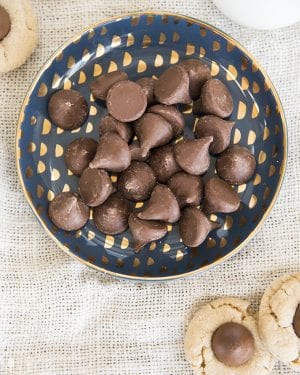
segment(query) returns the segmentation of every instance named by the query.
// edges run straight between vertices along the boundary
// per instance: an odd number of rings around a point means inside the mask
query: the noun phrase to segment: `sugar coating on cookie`
[[[35,48],[38,40],[37,27],[37,20],[30,1],[28,0],[0,0],[0,7],[2,7],[9,17],[10,24],[9,27],[9,31],[6,27],[6,32],[2,34],[3,39],[0,40],[0,72],[3,73],[13,70],[25,63],[27,59]]]
[[[296,371],[300,371],[300,338],[297,333],[296,320],[300,318],[296,314],[300,301],[300,273],[292,275],[287,275],[275,280],[265,292],[261,301],[259,313],[259,330],[262,338],[266,346],[275,357],[289,365]]]
[[[275,363],[274,357],[266,350],[259,336],[257,324],[256,320],[250,310],[250,302],[235,298],[221,298],[203,306],[195,315],[190,323],[189,323],[185,338],[185,351],[186,357],[197,375],[264,375],[270,373]],[[218,360],[214,352],[212,343],[215,332],[223,325],[230,322],[243,326],[249,333],[253,337],[254,345],[251,355],[247,361],[241,365],[237,366],[229,366]]]

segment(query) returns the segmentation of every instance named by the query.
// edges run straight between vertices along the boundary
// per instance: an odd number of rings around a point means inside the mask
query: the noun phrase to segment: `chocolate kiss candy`
[[[6,11],[4,7],[0,6],[0,41],[2,41],[7,35],[10,31],[11,27],[11,22],[10,17],[7,11]]]
[[[116,83],[120,81],[128,80],[128,76],[125,72],[121,71],[115,71],[102,75],[98,78],[91,84],[90,89],[93,95],[96,99],[106,100],[107,95],[110,88]]]
[[[120,121],[127,122],[131,122],[141,117],[145,111],[147,106],[147,98],[141,86],[134,82],[130,81],[122,81],[113,85],[110,89],[108,93],[106,102],[108,111],[113,117]]]
[[[231,130],[235,123],[232,121],[226,121],[215,116],[211,115],[207,115],[202,117],[198,119],[196,126],[195,133],[195,138],[200,138],[208,136],[213,136],[213,141],[210,146],[209,151],[213,154],[217,154],[222,152],[229,146],[230,140]]]
[[[293,327],[296,334],[300,339],[300,304],[299,304],[296,310],[293,320]]]
[[[185,171],[190,174],[195,175],[199,175],[204,173],[208,170],[210,162],[209,147],[213,140],[212,136],[199,139],[191,140],[184,140],[179,142],[174,146],[174,150],[175,158],[180,167]]]
[[[149,153],[145,156],[142,156],[142,150],[138,142],[133,142],[133,143],[129,145],[129,147],[131,154],[131,160],[134,161],[146,161],[149,157],[150,153],[148,152]]]
[[[81,228],[85,225],[89,218],[89,209],[87,205],[80,200],[77,194],[70,192],[61,192],[50,202],[49,207],[48,213],[51,220],[57,227],[64,230],[69,231],[77,230]]]
[[[170,177],[181,169],[175,160],[173,148],[173,145],[166,145],[161,147],[154,150],[151,154],[149,160],[149,164],[154,172],[156,176],[158,182],[165,183],[169,180]]]
[[[145,77],[137,80],[136,83],[140,85],[142,88],[147,98],[147,104],[150,105],[154,103],[155,102],[154,91],[154,79],[150,77]]]
[[[51,97],[48,104],[48,110],[49,116],[52,122],[57,126],[63,129],[72,130],[80,127],[85,121],[88,115],[88,105],[85,99],[78,91],[69,89],[71,90],[60,90],[55,92]]]
[[[156,179],[154,174],[150,166],[146,163],[137,161],[133,161],[127,170],[122,173],[118,180],[118,191],[126,198],[133,201],[143,201],[148,199],[156,183]]]
[[[240,203],[240,199],[239,195],[231,186],[231,185],[217,177],[214,177],[206,182],[204,189],[204,202],[203,211],[208,214],[215,213],[229,213],[237,211],[239,207]]]
[[[82,198],[85,203],[89,206],[94,207],[99,205],[103,203],[109,196],[113,190],[112,183],[110,178],[106,171],[90,168],[86,168],[83,172],[79,180],[79,191]]]
[[[147,111],[147,112],[154,113],[159,115],[169,122],[172,127],[173,131],[175,137],[183,133],[184,125],[184,119],[181,113],[176,107],[159,104],[149,107]]]
[[[256,165],[256,161],[254,155],[245,147],[237,145],[231,146],[222,153],[219,156],[216,163],[216,169],[219,176],[230,183],[236,185],[242,184],[247,182],[251,178],[254,173]]]
[[[179,227],[180,235],[185,245],[191,247],[196,247],[203,243],[210,231],[219,227],[219,223],[212,222],[199,210],[195,207],[187,207],[183,209],[179,223]]]
[[[249,361],[253,356],[255,349],[255,345],[253,336],[249,329],[241,324],[233,322],[229,322],[222,325],[214,332],[211,343],[213,352],[218,360],[226,365],[226,366],[235,367],[241,366]]]
[[[192,102],[189,93],[189,77],[187,71],[179,65],[177,65],[169,68],[162,73],[158,80],[155,81],[154,86],[154,94],[156,98],[159,102],[163,104],[170,105],[180,103],[186,104]]]
[[[148,220],[156,220],[163,221],[169,223],[173,223],[177,222],[180,216],[180,209],[176,198],[170,189],[165,185],[157,184],[152,193],[149,201],[145,209],[144,209],[136,215],[141,219]]]
[[[114,172],[120,172],[126,169],[130,165],[131,159],[131,154],[128,145],[118,134],[114,133],[105,133],[100,139],[98,145],[96,154],[94,158],[90,164],[89,163],[90,168],[99,168],[108,170]]]
[[[167,225],[164,223],[153,221],[142,220],[138,218],[136,214],[132,213],[129,218],[129,227],[131,231],[133,237],[134,243],[134,248],[135,252],[139,252],[146,244],[159,239],[163,238],[167,233]]]
[[[128,201],[118,194],[114,194],[107,199],[103,204],[99,206],[94,209],[93,218],[95,224],[99,230],[106,234],[112,235],[124,232],[128,226],[128,219],[130,214],[132,210]]]
[[[180,207],[181,208],[185,206],[195,206],[199,205],[202,199],[203,193],[203,184],[201,178],[198,176],[194,176],[181,171],[175,174],[169,179],[168,184],[169,188],[171,189],[173,193],[176,197]]]
[[[97,147],[97,143],[94,139],[90,138],[79,138],[71,142],[67,148],[65,156],[65,161],[68,168],[76,175],[80,176],[87,167],[94,157],[96,153]]]
[[[101,119],[100,126],[100,136],[106,133],[110,132],[114,132],[117,133],[127,144],[133,137],[133,131],[132,127],[128,124],[117,120],[112,117],[113,116],[107,115]]]
[[[211,74],[208,65],[199,60],[193,59],[183,60],[179,65],[181,66],[188,72],[189,78],[189,92],[192,99],[194,100],[198,99],[200,95],[200,91],[202,86],[207,80],[211,78]]]
[[[233,111],[233,101],[231,95],[226,87],[220,80],[216,79],[210,79],[205,82],[202,88],[200,96],[198,100],[194,102],[193,109],[193,114],[211,114],[223,118],[229,117]]]
[[[162,117],[158,115],[150,113],[145,113],[135,124],[135,132],[138,139],[140,143],[142,150],[142,156],[146,156],[150,149],[160,146],[164,145],[170,141],[173,137],[173,132],[172,127],[169,122]]]

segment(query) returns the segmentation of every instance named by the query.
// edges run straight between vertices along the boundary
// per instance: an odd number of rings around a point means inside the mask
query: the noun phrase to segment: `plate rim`
[[[174,280],[189,277],[208,270],[226,261],[237,254],[259,231],[272,210],[278,197],[283,184],[287,165],[288,145],[287,122],[281,101],[274,85],[265,70],[251,53],[235,39],[220,29],[206,22],[196,18],[178,13],[165,11],[145,10],[146,11],[130,12],[107,18],[94,23],[83,29],[70,38],[54,51],[38,71],[35,76],[27,91],[21,106],[16,128],[15,139],[15,157],[18,179],[26,200],[38,221],[48,235],[57,245],[61,249],[72,258],[89,267],[96,270],[121,279],[145,282],[147,281],[158,282]],[[192,271],[187,272],[176,275],[154,277],[148,276],[140,276],[128,275],[108,270],[83,259],[74,253],[56,238],[46,225],[35,208],[29,193],[26,189],[19,161],[21,159],[20,154],[19,142],[21,137],[21,125],[24,119],[24,114],[30,97],[38,81],[44,72],[52,63],[57,56],[68,46],[79,38],[88,31],[110,22],[129,17],[144,15],[154,15],[178,17],[186,21],[192,21],[200,26],[202,25],[224,38],[242,51],[258,68],[268,85],[278,107],[278,111],[281,118],[283,130],[283,158],[280,170],[280,177],[273,197],[268,207],[255,227],[249,234],[246,239],[224,256],[209,264]]]

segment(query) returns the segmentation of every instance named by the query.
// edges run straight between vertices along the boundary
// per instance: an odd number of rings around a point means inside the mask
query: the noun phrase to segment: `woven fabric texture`
[[[276,31],[255,31],[236,25],[219,12],[210,0],[116,0],[112,1],[106,0],[34,0],[33,4],[39,20],[39,46],[26,65],[13,72],[0,76],[0,302],[0,374],[11,375],[94,375],[98,374],[113,375],[180,375],[193,373],[184,359],[183,336],[188,322],[201,304],[218,297],[227,296],[236,296],[250,300],[256,308],[264,290],[273,279],[287,272],[300,271],[300,110],[300,24]],[[257,59],[269,74],[278,91],[286,113],[289,135],[289,156],[285,182],[278,200],[271,214],[261,230],[243,251],[227,262],[209,271],[190,278],[161,284],[145,284],[120,281],[91,269],[71,259],[50,240],[39,225],[26,202],[17,178],[14,149],[15,129],[21,103],[35,74],[56,48],[84,27],[101,19],[126,12],[149,9],[171,11],[193,16],[213,24],[228,33],[243,44]],[[272,374],[293,374],[292,369],[278,363]]]

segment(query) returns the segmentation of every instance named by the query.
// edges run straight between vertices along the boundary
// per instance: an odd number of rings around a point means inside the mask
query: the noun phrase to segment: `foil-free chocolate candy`
[[[189,93],[189,77],[187,72],[182,66],[176,65],[171,67],[166,70],[160,75],[159,79],[155,81],[154,86],[154,94],[157,101],[163,104],[170,105],[180,103],[186,104],[192,102]]]
[[[81,228],[85,225],[89,218],[89,207],[79,198],[77,194],[70,192],[62,192],[57,194],[54,199],[50,202],[48,211],[51,221],[59,228],[64,230],[69,231],[77,230]]]
[[[156,183],[156,179],[152,169],[147,163],[137,161],[133,161],[129,167],[122,173],[118,179],[118,191],[127,199],[134,201],[143,201],[148,199]]]
[[[132,140],[133,136],[133,130],[132,126],[126,123],[119,121],[115,119],[112,116],[108,115],[102,118],[100,123],[99,132],[100,132],[100,136],[106,133],[113,132],[117,133],[126,143],[128,143]]]
[[[145,113],[139,120],[135,122],[135,132],[140,144],[142,151],[142,156],[146,156],[150,149],[167,144],[173,137],[173,132],[172,127],[169,122],[159,115],[151,113]]]
[[[102,233],[113,235],[118,234],[123,232],[127,229],[129,216],[132,211],[132,209],[128,201],[119,194],[113,194],[102,204],[98,206],[94,209],[93,215],[93,219],[96,226]]]
[[[103,134],[100,138],[95,156],[91,163],[89,164],[90,168],[98,168],[103,169],[114,172],[120,172],[126,169],[130,165],[131,159],[131,154],[127,143],[116,133],[111,132]]]
[[[222,152],[229,146],[231,133],[233,127],[235,123],[232,121],[227,121],[213,115],[207,115],[199,118],[196,124],[195,133],[195,138],[200,138],[208,136],[213,136],[213,141],[210,145],[209,150],[212,154],[218,154]]]
[[[169,122],[172,127],[173,131],[174,137],[176,137],[183,133],[184,127],[184,120],[183,116],[179,110],[174,106],[169,106],[161,104],[157,104],[148,108],[147,112],[157,114],[164,118],[165,120]]]
[[[180,235],[185,245],[191,247],[196,247],[202,244],[206,238],[209,233],[214,229],[218,228],[220,224],[210,221],[204,214],[204,213],[195,207],[185,207],[182,211],[179,223],[179,227]]]
[[[65,161],[68,168],[70,170],[76,175],[80,176],[84,170],[87,168],[94,157],[97,149],[97,143],[94,139],[90,138],[79,138],[71,142],[67,148],[65,155]]]
[[[223,179],[227,181],[232,184],[237,185],[245,183],[253,176],[256,166],[256,161],[254,155],[245,147],[238,145],[233,145],[228,147],[225,151],[218,156],[216,164],[216,169],[219,176]]]
[[[191,206],[198,206],[202,200],[203,194],[203,184],[201,179],[199,176],[195,176],[185,173],[187,172],[180,171],[172,176],[168,181],[168,185],[176,197],[180,207]]]
[[[149,164],[154,172],[158,182],[162,183],[166,183],[172,175],[181,170],[175,159],[174,152],[173,150],[174,146],[172,145],[167,145],[154,149],[151,153],[149,160]]]
[[[213,352],[219,361],[230,367],[238,367],[243,365],[249,361],[253,357],[255,349],[255,344],[253,336],[249,329],[243,325],[239,323],[231,322],[223,324],[217,328],[213,335],[211,343]]]
[[[150,200],[143,210],[136,215],[141,219],[148,220],[157,220],[162,221],[168,223],[173,223],[177,222],[180,216],[180,209],[177,201],[175,196],[169,188],[165,185],[161,184],[157,184],[153,190],[151,194]]]
[[[131,154],[131,160],[134,161],[134,160],[139,161],[146,161],[149,157],[150,153],[149,152],[144,156],[142,156],[142,149],[140,146],[139,142],[135,141],[133,141],[129,146],[129,147]]]
[[[183,60],[179,65],[183,67],[188,73],[189,77],[189,92],[192,99],[195,100],[199,98],[200,94],[201,88],[206,81],[211,78],[211,74],[208,65],[201,61],[196,59],[190,59],[186,60]]]
[[[154,82],[155,80],[151,77],[144,77],[139,79],[135,82],[141,86],[147,98],[147,102],[148,106],[153,104],[155,102],[154,91]]]
[[[224,181],[217,177],[213,177],[206,182],[204,188],[204,195],[203,210],[206,214],[217,213],[229,213],[237,211],[240,205],[240,198],[238,193],[234,190],[230,184]]]
[[[211,136],[193,140],[189,139],[183,140],[174,145],[174,149],[175,159],[179,166],[186,172],[192,175],[200,175],[204,173],[208,170],[210,163],[209,147],[213,140]]]
[[[116,83],[120,81],[128,80],[128,74],[122,71],[115,71],[102,75],[98,78],[91,84],[90,89],[93,95],[96,99],[105,100],[106,100],[109,89]]]
[[[233,111],[233,102],[232,97],[229,91],[222,81],[215,79],[210,79],[206,81],[202,87],[200,96],[198,100],[194,102],[193,109],[193,114],[211,114],[223,118],[229,117]]]
[[[131,231],[134,243],[134,248],[135,252],[139,252],[145,245],[151,242],[163,238],[167,233],[167,224],[157,221],[143,220],[137,217],[136,213],[132,213],[129,217],[129,227]]]
[[[88,105],[84,97],[77,91],[72,89],[68,90],[63,89],[55,92],[51,97],[48,104],[48,110],[49,116],[52,122],[57,126],[63,129],[68,130],[72,130],[78,128],[83,125],[88,115]]]
[[[83,172],[79,180],[79,191],[82,198],[85,203],[89,206],[94,207],[99,205],[103,203],[109,196],[112,192],[113,188],[111,180],[107,172],[101,169],[87,168]]]
[[[136,120],[142,116],[146,109],[147,105],[147,98],[145,93],[140,85],[134,82],[128,80],[126,81],[121,81],[114,84],[109,90],[107,96],[106,103],[108,111],[113,117],[120,121],[125,122],[131,122]]]

